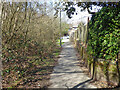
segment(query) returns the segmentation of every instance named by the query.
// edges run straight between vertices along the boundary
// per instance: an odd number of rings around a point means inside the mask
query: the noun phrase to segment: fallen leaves
[[[50,77],[50,75],[52,72],[56,62],[57,62],[58,56],[56,56],[55,57],[56,53],[52,58],[48,57],[47,58],[43,60],[43,63],[39,58],[39,56],[30,56],[25,59],[25,58],[16,59],[12,59],[11,62],[9,62],[3,63],[4,67],[3,68],[3,88],[10,87],[15,87],[20,88],[27,87],[38,88],[50,85],[49,81]],[[59,55],[59,54],[61,50],[58,50],[57,55]],[[5,71],[8,70],[9,70],[9,73]],[[57,49],[59,49],[58,47]]]

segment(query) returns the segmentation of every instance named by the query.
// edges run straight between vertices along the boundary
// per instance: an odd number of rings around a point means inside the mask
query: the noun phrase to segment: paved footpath
[[[90,80],[90,79],[87,75],[86,76],[83,72],[79,66],[78,67],[79,62],[78,62],[76,54],[77,54],[77,53],[74,48],[70,41],[67,39],[63,41],[66,42],[63,45],[63,49],[60,55],[60,57],[58,61],[58,65],[54,67],[54,70],[52,74],[51,75],[50,81],[52,84],[52,85],[48,87],[50,88],[70,88],[68,89],[75,88],[98,88],[88,83]]]

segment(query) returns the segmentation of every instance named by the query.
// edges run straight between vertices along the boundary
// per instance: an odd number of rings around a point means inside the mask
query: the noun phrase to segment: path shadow
[[[91,79],[93,78],[89,79],[85,81],[78,84],[72,88],[68,90],[74,90],[74,89],[79,87],[80,86],[85,84],[86,83],[90,82],[90,81],[94,79]]]
[[[77,71],[69,72],[65,72],[61,71],[63,72],[53,72],[56,73],[70,73],[68,74],[75,73],[85,73],[82,71]]]

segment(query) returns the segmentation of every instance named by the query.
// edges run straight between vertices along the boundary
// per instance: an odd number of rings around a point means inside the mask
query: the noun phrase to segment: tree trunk
[[[118,60],[117,58],[116,65],[116,66],[118,74],[118,78],[119,82],[118,81],[118,86],[120,86],[120,76],[119,65]]]
[[[2,2],[0,2],[0,57],[1,60],[2,49],[1,50],[2,46],[2,33],[1,26],[2,22],[1,21],[2,9]],[[0,74],[0,89],[2,89],[2,78]],[[2,61],[0,60],[0,73],[2,70]]]
[[[95,79],[95,66],[96,62],[95,64],[96,59],[97,58],[93,57],[93,68],[92,79]]]

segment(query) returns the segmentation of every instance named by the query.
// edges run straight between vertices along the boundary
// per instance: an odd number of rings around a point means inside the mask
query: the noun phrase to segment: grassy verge
[[[57,45],[60,46],[60,39],[57,40]],[[63,42],[62,41],[63,39],[61,39],[61,41],[62,45],[65,43]]]

